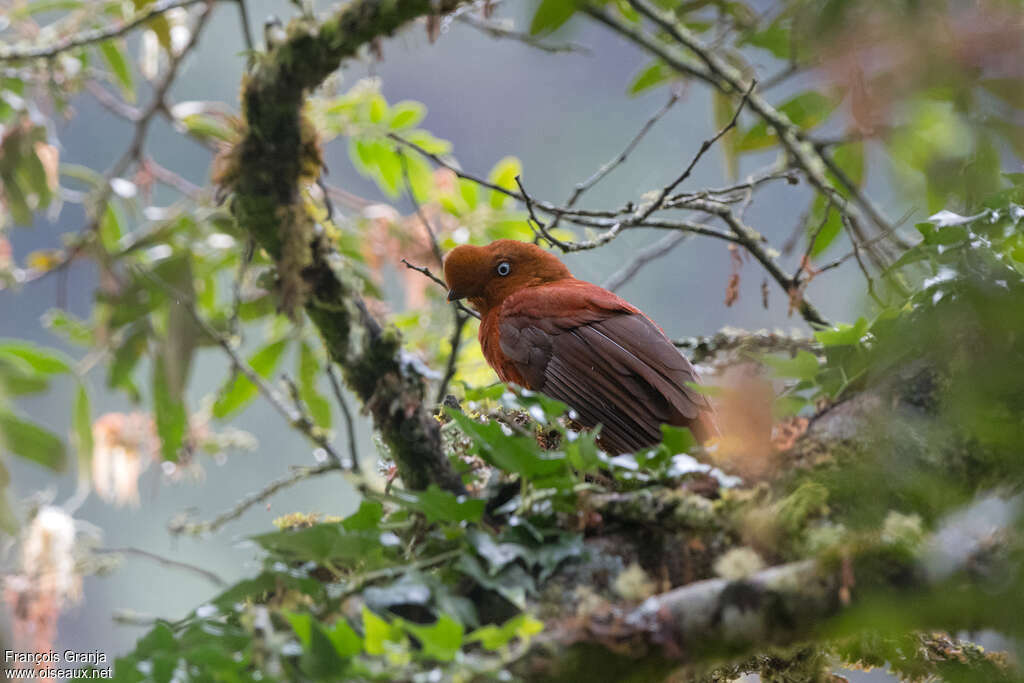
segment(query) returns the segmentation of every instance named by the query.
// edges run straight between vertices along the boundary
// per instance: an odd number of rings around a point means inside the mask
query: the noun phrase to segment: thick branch
[[[350,278],[341,259],[317,231],[301,206],[300,187],[316,180],[322,166],[313,126],[300,114],[306,95],[363,46],[418,17],[454,9],[458,0],[396,0],[389,2],[356,0],[320,24],[308,19],[292,23],[286,40],[261,57],[247,79],[242,96],[247,133],[230,155],[222,159],[221,182],[235,191],[231,209],[240,225],[276,260],[286,306],[302,303],[310,319],[319,328],[332,358],[340,365],[346,384],[364,402],[393,457],[406,486],[420,490],[432,483],[453,491],[462,491],[462,482],[442,450],[438,425],[426,407],[424,367],[402,351],[400,335],[392,328],[383,328],[367,311],[354,278]]]

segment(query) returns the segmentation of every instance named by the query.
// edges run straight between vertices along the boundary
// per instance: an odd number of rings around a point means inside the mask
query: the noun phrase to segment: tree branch
[[[383,328],[369,313],[360,296],[357,283],[321,232],[316,231],[301,202],[301,186],[315,182],[322,165],[313,127],[301,112],[306,95],[363,46],[391,33],[414,18],[454,10],[459,0],[396,0],[387,3],[354,0],[320,23],[308,18],[294,21],[286,33],[287,38],[260,59],[246,80],[242,95],[245,134],[232,151],[221,159],[220,183],[234,192],[231,208],[238,223],[277,261],[286,310],[300,304],[321,333],[331,357],[338,363],[347,386],[363,401],[394,458],[403,481],[410,489],[423,489],[433,483],[451,491],[464,492],[461,479],[441,448],[439,426],[426,406],[426,381],[420,363],[403,352],[399,333],[393,328]]]
[[[208,0],[162,0],[152,4],[144,11],[137,14],[120,26],[92,30],[75,35],[48,46],[39,46],[20,49],[0,46],[0,62],[19,61],[53,57],[66,51],[122,36],[148,21],[173,9],[185,7]]]

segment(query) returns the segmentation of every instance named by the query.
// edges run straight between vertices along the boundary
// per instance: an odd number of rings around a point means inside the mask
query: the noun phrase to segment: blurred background
[[[429,109],[421,127],[450,142],[463,168],[482,176],[507,154],[522,160],[524,185],[538,198],[563,203],[576,185],[617,154],[669,96],[662,88],[627,97],[626,88],[650,59],[636,47],[584,17],[575,17],[549,41],[582,45],[586,50],[550,54],[513,40],[497,40],[461,22],[445,21],[435,43],[419,23],[382,42],[381,57],[350,61],[341,73],[343,91],[364,77],[378,78],[387,101],[418,100]],[[208,538],[175,537],[166,530],[169,520],[184,512],[206,520],[297,464],[313,464],[311,448],[263,401],[255,401],[232,423],[258,439],[257,449],[219,459],[202,456],[191,476],[173,482],[154,464],[140,477],[140,506],[126,511],[90,495],[75,515],[102,530],[103,547],[141,549],[203,567],[230,583],[257,570],[256,550],[244,537],[270,528],[272,519],[293,511],[346,515],[357,505],[357,497],[341,475],[326,476],[289,488]],[[650,315],[673,337],[711,334],[726,326],[807,331],[800,319],[789,315],[787,298],[773,284],[766,300],[761,295],[763,276],[753,263],[743,267],[738,300],[729,307],[724,302],[733,260],[723,243],[700,238],[687,241],[652,263],[618,292]],[[219,590],[205,578],[130,555],[110,575],[86,577],[83,600],[60,617],[57,649],[102,650],[112,657],[129,649],[143,630],[113,620],[123,610],[141,616],[181,617]],[[627,163],[590,192],[583,204],[595,208],[618,206],[670,181],[715,131],[711,98],[705,86],[681,85],[682,99],[637,147]],[[89,317],[99,276],[92,264],[77,262],[67,272],[66,291],[58,278],[44,278],[17,291],[0,291],[0,335],[71,350],[41,324],[41,318],[58,304],[79,317]],[[237,109],[236,96],[246,63],[234,5],[215,6],[213,19],[171,91],[173,101],[220,100]],[[74,116],[51,131],[63,162],[105,170],[122,155],[133,129],[84,92],[71,100]],[[801,226],[812,193],[803,185],[781,184],[757,196],[747,215],[749,224],[780,246]],[[209,183],[211,154],[157,117],[149,133],[147,149],[163,165],[200,187]],[[853,321],[864,309],[863,280],[852,259],[814,282],[809,295],[830,320]],[[866,190],[892,220],[909,217],[908,225],[930,212],[925,201],[910,193],[868,147]],[[61,234],[78,231],[87,219],[80,205],[65,203],[57,216],[40,216],[33,227],[8,231],[16,263],[32,251],[59,246]],[[628,261],[634,250],[663,236],[639,229],[606,248],[565,257],[577,277],[600,283]],[[30,494],[61,502],[73,496],[77,480],[73,469],[58,479],[42,468],[11,458],[11,490],[19,499]],[[355,171],[342,140],[324,149],[330,184],[373,201],[388,201],[409,215],[414,209],[407,200],[389,201],[373,182]],[[18,401],[22,411],[59,434],[68,432],[74,385],[70,379],[47,394]],[[188,394],[193,402],[218,389],[225,377],[225,360],[215,349],[199,351]],[[702,160],[683,189],[729,184],[722,155],[716,149]],[[108,391],[99,377],[90,379],[94,415],[133,409],[125,397]],[[264,17],[291,18],[295,8],[286,2],[250,1],[249,12],[258,25]],[[776,102],[822,81],[819,76],[800,76],[771,91]],[[502,3],[499,15],[528,26],[535,3]],[[739,178],[772,160],[775,150],[740,157]],[[358,447],[366,460],[375,449],[366,417],[357,417]],[[825,136],[847,130],[851,115],[842,111],[818,132]],[[786,64],[758,52],[753,63],[760,73],[775,73]],[[129,55],[141,49],[137,36],[128,40]],[[149,99],[142,86],[139,102]]]

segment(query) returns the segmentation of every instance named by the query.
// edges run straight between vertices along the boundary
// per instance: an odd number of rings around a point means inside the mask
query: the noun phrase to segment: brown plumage
[[[686,383],[700,382],[695,369],[646,315],[613,293],[593,284],[575,279],[559,258],[535,245],[511,240],[500,240],[483,247],[463,245],[450,252],[443,265],[449,300],[466,299],[481,313],[479,337],[484,356],[500,378],[562,401],[575,411],[577,421],[587,427],[602,426],[599,442],[604,449],[614,453],[633,452],[661,441],[661,423],[688,427],[701,442],[717,432],[708,401]]]

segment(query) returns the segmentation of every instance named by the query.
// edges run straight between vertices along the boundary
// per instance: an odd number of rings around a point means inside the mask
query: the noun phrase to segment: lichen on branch
[[[356,0],[322,21],[305,18],[291,22],[284,40],[257,58],[242,87],[243,136],[216,161],[215,181],[232,194],[231,211],[238,222],[276,262],[283,309],[292,314],[301,306],[321,332],[332,359],[339,364],[348,387],[361,398],[393,455],[405,485],[413,489],[425,489],[431,482],[452,491],[462,491],[462,482],[442,451],[439,429],[426,404],[426,380],[418,368],[402,359],[400,337],[395,329],[382,327],[368,312],[356,286],[326,237],[319,233],[301,204],[301,189],[319,175],[323,163],[315,130],[302,111],[306,96],[362,46],[379,37],[385,36],[417,17],[451,11],[458,1],[400,0]]]

